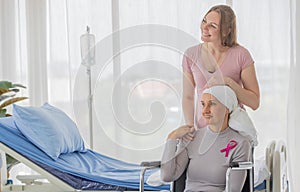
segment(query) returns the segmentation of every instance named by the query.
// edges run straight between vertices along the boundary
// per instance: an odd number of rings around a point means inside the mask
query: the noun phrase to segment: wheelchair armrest
[[[233,168],[244,169],[252,169],[253,167],[253,163],[251,161],[248,161],[244,162],[231,162],[229,165],[229,167]]]
[[[148,162],[141,162],[140,166],[144,167],[148,167],[159,168],[161,165],[161,161],[152,161]]]
[[[226,192],[230,191],[230,181],[229,183],[230,177],[230,173],[231,171],[244,170],[249,170],[249,187],[250,189],[246,191],[252,192],[254,191],[253,188],[254,190],[253,184],[254,180],[253,175],[254,166],[253,162],[249,161],[243,161],[241,162],[232,162],[230,163],[228,168],[226,172]]]
[[[148,162],[142,162],[141,161],[140,166],[144,168],[141,169],[140,178],[140,185],[139,190],[140,192],[144,192],[144,179],[146,170],[157,168],[160,168],[161,164],[161,161],[150,161]]]

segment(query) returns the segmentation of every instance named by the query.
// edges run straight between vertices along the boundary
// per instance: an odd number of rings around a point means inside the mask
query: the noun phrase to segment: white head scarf
[[[219,85],[217,86],[213,86],[204,90],[202,94],[207,93],[213,95],[219,101],[228,108],[229,112],[230,112],[229,121],[229,127],[237,131],[242,135],[248,138],[255,146],[258,144],[257,137],[257,132],[254,126],[252,121],[245,110],[240,107],[238,103],[237,97],[235,93],[230,87],[223,85]]]

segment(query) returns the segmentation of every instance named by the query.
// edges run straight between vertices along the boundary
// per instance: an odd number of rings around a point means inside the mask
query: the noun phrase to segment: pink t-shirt
[[[213,76],[218,77],[227,76],[231,78],[236,82],[242,86],[241,74],[242,70],[246,68],[250,65],[254,63],[253,59],[250,54],[248,50],[242,46],[238,45],[228,49],[222,63],[219,65],[217,70],[213,73],[208,72],[208,70],[204,67],[203,62],[204,62],[201,55],[201,50],[203,43],[198,45],[194,46],[187,49],[183,57],[182,65],[183,71],[191,73],[193,75],[196,87],[197,101],[199,101],[202,94],[203,89],[209,79],[213,77]],[[199,119],[201,116],[201,105],[197,105],[196,110],[198,125],[197,127],[202,127],[205,125],[204,122]]]

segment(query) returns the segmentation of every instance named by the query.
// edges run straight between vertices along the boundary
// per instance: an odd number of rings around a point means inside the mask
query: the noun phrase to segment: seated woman
[[[202,114],[206,122],[207,126],[197,130],[193,127],[188,125],[182,126],[171,132],[168,136],[162,159],[161,172],[161,180],[168,182],[173,181],[180,177],[183,172],[187,169],[187,175],[185,191],[224,191],[226,186],[226,171],[229,166],[230,162],[248,161],[250,156],[251,146],[248,138],[243,136],[234,129],[240,130],[240,127],[231,127],[229,123],[231,119],[231,113],[235,108],[237,104],[237,98],[234,92],[230,87],[222,85],[209,88],[203,91],[201,102],[203,107]],[[236,171],[231,173],[230,181],[231,191],[241,192],[246,176],[246,171]],[[189,142],[181,138],[195,131],[194,138]],[[233,124],[239,126],[244,124],[243,122]],[[249,117],[243,117],[238,120],[244,120]],[[250,122],[247,119],[245,126],[252,127],[246,124]],[[245,115],[245,111],[239,111]]]

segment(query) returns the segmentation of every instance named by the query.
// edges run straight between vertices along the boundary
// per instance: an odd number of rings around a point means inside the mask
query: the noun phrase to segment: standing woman
[[[255,110],[259,107],[260,99],[259,87],[255,70],[254,62],[248,50],[237,43],[236,16],[232,9],[226,5],[218,5],[211,8],[204,17],[201,23],[201,39],[203,43],[189,48],[185,53],[182,61],[183,73],[183,94],[182,103],[185,120],[187,125],[193,125],[197,128],[205,127],[205,121],[199,115],[194,117],[194,114],[200,114],[201,106],[195,107],[195,100],[198,100],[197,95],[201,96],[203,90],[214,85],[225,84],[234,90],[241,106],[245,105]]]

